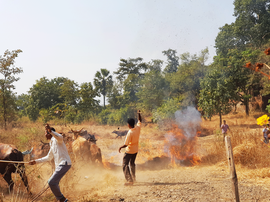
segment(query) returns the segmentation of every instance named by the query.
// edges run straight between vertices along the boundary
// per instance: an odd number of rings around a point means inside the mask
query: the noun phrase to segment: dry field
[[[165,147],[168,143],[165,135],[171,132],[159,129],[157,124],[144,123],[142,127],[139,152],[137,158],[137,182],[132,186],[123,186],[125,181],[121,166],[124,150],[118,154],[118,147],[123,145],[124,138],[116,138],[112,131],[117,130],[118,126],[99,126],[94,123],[85,123],[81,125],[75,125],[61,126],[52,124],[58,132],[68,133],[71,128],[75,130],[83,128],[98,138],[97,145],[101,149],[103,160],[103,165],[95,165],[89,162],[77,162],[73,155],[71,150],[69,151],[73,162],[72,168],[62,180],[60,184],[62,190],[66,197],[71,201],[87,202],[92,201],[233,201],[228,167],[223,139],[220,133],[218,117],[213,117],[211,121],[207,120],[202,120],[200,131],[197,137],[192,140],[191,144],[186,144],[185,149],[193,149],[184,160],[178,160],[176,154],[175,158],[169,158],[170,155]],[[248,117],[241,113],[224,116],[230,128],[228,135],[231,137],[239,185],[240,201],[269,201],[270,179],[270,162],[268,155],[270,148],[262,140],[262,128],[256,125],[256,119],[263,113],[253,113]],[[14,144],[22,151],[28,149],[37,144],[42,140],[45,141],[42,123],[33,124],[22,120],[21,125],[16,128],[1,132],[0,142]],[[26,166],[29,183],[33,194],[37,194],[44,187],[53,170],[49,163]],[[0,201],[31,201],[26,194],[24,186],[18,176],[14,174],[15,184],[14,192],[9,194],[5,181],[0,178]],[[55,201],[52,193],[48,190],[36,201]],[[174,146],[174,151],[187,154]],[[127,130],[127,126],[122,126],[119,130]]]

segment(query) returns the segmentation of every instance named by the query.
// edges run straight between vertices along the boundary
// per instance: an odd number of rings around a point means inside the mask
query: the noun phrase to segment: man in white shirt
[[[49,139],[50,141],[50,149],[48,153],[45,157],[39,159],[33,160],[28,163],[31,165],[35,165],[36,163],[40,163],[48,161],[54,159],[55,164],[55,168],[56,168],[53,174],[48,181],[48,183],[52,191],[56,198],[59,202],[66,202],[68,201],[61,192],[59,187],[59,183],[61,179],[71,167],[71,160],[68,153],[66,146],[63,140],[63,136],[62,135],[57,133],[54,128],[52,128],[47,124],[45,128],[46,130],[45,135],[48,141]]]

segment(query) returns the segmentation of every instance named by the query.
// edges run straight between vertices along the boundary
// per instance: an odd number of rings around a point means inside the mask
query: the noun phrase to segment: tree
[[[136,94],[139,100],[138,100],[141,106],[140,108],[143,108],[147,110],[151,111],[156,108],[161,106],[163,102],[165,97],[167,97],[166,94],[168,85],[164,77],[159,70],[153,70],[148,73],[146,73],[144,77],[140,82],[140,86],[141,86]]]
[[[138,98],[136,94],[137,94],[138,91],[140,86],[139,81],[139,75],[135,74],[129,74],[127,78],[124,82],[123,84],[124,88],[123,98],[123,102],[127,104],[132,103],[133,103],[137,102]]]
[[[105,108],[105,98],[107,94],[110,90],[112,87],[113,83],[112,79],[112,75],[108,75],[110,74],[110,71],[106,69],[101,69],[101,70],[96,72],[94,80],[94,84],[97,89],[97,91],[98,93],[103,95],[103,102]]]
[[[192,55],[189,54],[191,53],[185,53],[180,55],[181,60],[181,64],[179,66],[178,71],[173,74],[166,75],[167,79],[170,83],[171,96],[181,98],[185,96],[185,103],[182,103],[188,105],[186,106],[193,105],[197,106],[198,101],[197,100],[199,96],[200,90],[200,81],[204,76],[208,67],[204,64],[208,58],[208,48],[207,48],[203,50],[202,50],[198,56],[196,54]]]
[[[99,105],[99,101],[95,100],[94,98],[98,95],[96,91],[93,87],[91,83],[92,82],[86,83],[87,82],[80,84],[79,96],[80,94],[79,108],[81,111],[88,112],[94,111],[97,106]]]
[[[14,76],[23,72],[22,68],[14,66],[16,56],[18,58],[18,54],[22,52],[20,49],[17,50],[10,51],[8,50],[5,51],[3,56],[0,56],[0,73],[1,73],[3,77],[0,81],[0,92],[1,108],[1,112],[0,112],[3,118],[4,125],[5,131],[7,128],[7,123],[11,120],[7,118],[13,115],[11,114],[14,114],[15,106],[15,96],[13,96],[12,90],[16,88],[15,87],[13,83],[19,80],[19,77]]]
[[[220,55],[216,57],[215,56],[214,65],[223,64],[222,67],[226,72],[227,76],[232,84],[233,89],[231,96],[232,101],[239,101],[243,103],[246,109],[246,115],[249,115],[249,106],[250,98],[259,94],[261,89],[260,79],[261,81],[261,75],[257,74],[251,70],[243,67],[248,62],[254,63],[257,59],[260,51],[256,50],[248,49],[243,51],[236,49],[232,49],[228,51],[227,56],[222,56]]]
[[[147,64],[143,62],[143,58],[138,57],[138,58],[120,59],[119,67],[117,71],[113,73],[117,75],[116,79],[117,78],[120,82],[122,82],[126,79],[129,74],[134,74],[138,76],[140,78],[142,78],[144,74],[148,69],[148,65]]]
[[[122,92],[122,88],[120,82],[115,81],[111,90],[111,91],[108,92],[108,101],[110,105],[111,108],[114,109],[119,109],[127,104],[128,103],[124,103],[124,98]]]
[[[72,80],[66,79],[66,82],[65,80],[62,86],[61,84],[60,91],[61,92],[60,94],[67,106],[76,106],[79,98],[78,91],[78,84]]]
[[[58,77],[50,80],[45,77],[43,77],[36,81],[36,83],[30,88],[29,93],[29,106],[26,108],[27,114],[32,121],[34,121],[38,118],[40,109],[47,109],[47,110],[56,105],[59,103],[64,103],[65,101],[65,97],[61,96],[61,86],[69,79],[62,77]]]
[[[179,58],[180,57],[176,56],[177,52],[176,50],[169,49],[165,51],[162,51],[163,54],[167,56],[167,64],[164,70],[165,73],[172,73],[176,72],[179,65]]]
[[[201,88],[199,100],[199,106],[208,117],[210,117],[215,114],[218,114],[220,118],[220,126],[222,123],[222,115],[227,113],[230,111],[232,102],[230,102],[233,89],[230,80],[226,75],[225,69],[220,68],[222,67],[217,67],[213,66],[211,70],[209,70],[205,77],[202,79],[201,84]]]
[[[270,14],[269,10],[270,6],[270,0],[234,0],[234,15],[236,18],[234,28],[235,36],[239,39],[237,43],[246,47],[252,45],[252,47],[259,48],[264,44],[270,39]]]

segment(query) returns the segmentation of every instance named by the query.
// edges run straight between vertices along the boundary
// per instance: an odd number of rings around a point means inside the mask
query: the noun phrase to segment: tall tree
[[[80,99],[79,106],[80,110],[84,111],[85,112],[89,112],[94,111],[97,106],[98,106],[99,102],[100,101],[95,100],[95,98],[98,94],[97,95],[96,89],[95,91],[90,81],[89,83],[83,83],[80,85],[80,89],[79,91]]]
[[[210,70],[209,70],[205,77],[202,79],[201,84],[201,88],[199,100],[199,106],[203,111],[205,113],[210,117],[215,114],[218,114],[220,118],[220,126],[222,122],[222,115],[227,113],[230,111],[232,103],[230,101],[233,90],[232,86],[230,81],[226,75],[226,73],[223,68],[219,67],[214,67]]]
[[[143,106],[139,107],[142,108],[151,112],[152,110],[157,108],[160,107],[167,96],[166,95],[168,85],[164,77],[159,70],[153,70],[145,74],[144,78],[140,81],[141,86],[139,89],[137,94],[136,94],[139,99],[139,104]]]
[[[119,81],[114,81],[113,87],[112,87],[111,91],[108,92],[108,101],[110,105],[111,108],[115,109],[119,109],[124,106],[125,106],[126,103],[124,103],[124,98],[122,92],[123,94],[122,90],[122,86]]]
[[[161,52],[166,56],[167,56],[167,64],[164,70],[165,73],[172,73],[176,72],[179,65],[179,57],[175,54],[177,54],[177,51],[175,50],[169,49]]]
[[[185,99],[183,104],[188,105],[186,106],[193,105],[197,106],[199,94],[200,92],[200,81],[204,76],[208,67],[205,64],[208,58],[208,48],[206,48],[199,53],[199,55],[194,54],[194,55],[189,54],[191,53],[184,53],[180,55],[181,60],[181,64],[179,66],[178,71],[173,74],[168,74],[168,77],[166,74],[166,79],[170,82],[171,96],[180,98],[184,96]]]
[[[251,45],[254,47],[258,48],[267,42],[270,38],[270,0],[234,0],[234,15],[236,18],[234,27],[235,35],[239,39],[238,43],[245,46],[245,47]]]
[[[66,79],[66,80],[60,88],[61,92],[60,94],[63,99],[64,99],[67,106],[75,106],[77,103],[79,98],[78,91],[78,84],[72,80]]]
[[[116,79],[117,78],[121,82],[125,80],[129,74],[134,74],[138,76],[140,77],[138,78],[142,78],[144,74],[148,69],[148,67],[147,63],[143,62],[143,58],[138,57],[138,58],[120,59],[119,67],[117,71],[113,73],[117,75]]]
[[[105,108],[105,99],[107,94],[110,90],[112,87],[113,83],[112,79],[112,75],[110,75],[110,71],[106,69],[101,69],[101,70],[96,72],[94,80],[94,84],[97,89],[97,91],[98,93],[103,95],[103,102]]]
[[[15,64],[15,58],[19,56],[17,55],[22,52],[20,49],[11,51],[7,50],[5,51],[3,56],[0,56],[0,73],[1,73],[3,77],[0,81],[0,86],[1,90],[0,94],[1,104],[1,114],[3,118],[4,126],[5,129],[7,129],[8,116],[10,116],[9,112],[13,112],[8,109],[13,108],[14,111],[14,106],[15,98],[13,95],[12,90],[15,89],[14,82],[18,81],[20,77],[16,77],[14,76],[23,72],[22,68],[18,67],[15,67],[14,62]]]

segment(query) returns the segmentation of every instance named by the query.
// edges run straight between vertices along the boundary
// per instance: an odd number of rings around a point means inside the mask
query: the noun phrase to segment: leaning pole
[[[234,197],[236,202],[240,202],[239,196],[238,185],[238,181],[235,166],[233,157],[233,153],[231,143],[231,138],[228,136],[226,136],[225,139],[225,144],[227,156],[229,166],[230,170],[230,176],[232,185],[232,189]]]

